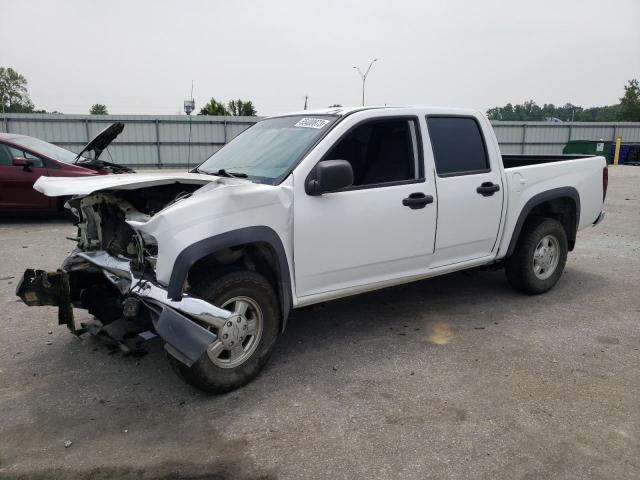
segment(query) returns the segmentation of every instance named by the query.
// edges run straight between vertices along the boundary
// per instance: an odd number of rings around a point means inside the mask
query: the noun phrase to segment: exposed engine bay
[[[153,273],[157,256],[157,244],[152,237],[144,237],[130,226],[127,221],[146,222],[158,212],[175,202],[189,196],[201,186],[175,183],[134,190],[106,191],[94,193],[85,197],[71,199],[68,203],[72,210],[78,217],[77,247],[83,252],[106,253],[103,258],[111,257],[129,263],[129,269],[140,273],[141,278]],[[70,295],[72,301],[80,301],[81,306],[97,317],[103,324],[107,324],[121,317],[123,311],[122,296],[131,285],[120,277],[113,277],[103,273],[101,268],[96,268],[98,275],[94,275],[92,266],[83,261],[77,262],[69,258],[62,267],[69,273]]]
[[[143,269],[146,260],[154,264],[157,253],[157,246],[152,238],[144,238],[125,222],[129,220],[146,222],[158,212],[177,201],[186,198],[199,188],[199,185],[174,183],[174,184],[156,186],[143,189],[98,192],[84,197],[71,199],[68,203],[72,210],[78,217],[78,232],[77,236],[78,248],[84,251],[102,250],[116,257],[124,257],[132,261],[135,269]]]
[[[75,162],[77,165],[86,168],[100,172],[111,174],[136,173],[134,169],[125,165],[122,165],[97,159],[86,159]]]

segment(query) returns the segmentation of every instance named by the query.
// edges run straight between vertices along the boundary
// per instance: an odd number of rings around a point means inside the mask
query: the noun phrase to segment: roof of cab
[[[316,115],[334,115],[343,116],[360,111],[380,109],[421,109],[428,110],[436,114],[450,114],[463,115],[476,114],[481,113],[473,109],[453,107],[438,107],[411,105],[395,106],[397,105],[383,105],[385,106],[336,107],[323,109],[305,110],[285,113],[271,116],[276,117],[299,115],[305,115],[309,116]]]
[[[319,109],[288,112],[280,114],[274,115],[272,117],[288,116],[297,115],[335,115],[342,116],[356,111],[372,109],[381,108],[386,108],[384,107],[333,107],[331,108]]]

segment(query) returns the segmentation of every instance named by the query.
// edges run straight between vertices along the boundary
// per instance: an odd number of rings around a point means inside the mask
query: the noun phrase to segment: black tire
[[[213,363],[206,351],[193,366],[188,367],[169,355],[171,362],[187,382],[199,389],[208,393],[220,394],[234,390],[248,383],[257,376],[269,359],[279,332],[280,324],[280,314],[276,295],[271,285],[262,275],[246,270],[232,270],[210,280],[205,278],[192,287],[194,295],[204,299],[213,304],[220,306],[229,300],[238,297],[247,297],[253,300],[260,308],[262,315],[262,331],[257,346],[249,358],[241,364],[232,368],[223,368]]]
[[[505,265],[506,275],[509,282],[515,289],[527,294],[540,294],[546,292],[555,286],[562,274],[566,263],[568,248],[567,236],[563,226],[557,220],[543,217],[533,217],[526,223],[521,232],[515,249],[512,256],[508,258]],[[548,278],[542,279],[537,276],[534,270],[534,253],[538,245],[545,236],[552,236],[558,241],[559,252],[557,265]]]

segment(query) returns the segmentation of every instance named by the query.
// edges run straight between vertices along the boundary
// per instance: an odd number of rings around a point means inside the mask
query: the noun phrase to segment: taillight
[[[608,168],[606,165],[603,169],[602,179],[603,189],[603,204],[605,200],[608,187]]]

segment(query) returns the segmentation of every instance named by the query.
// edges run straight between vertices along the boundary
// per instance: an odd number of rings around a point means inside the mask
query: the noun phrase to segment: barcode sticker
[[[319,129],[323,128],[325,125],[329,123],[329,120],[313,118],[303,118],[297,122],[294,126],[299,127]]]

